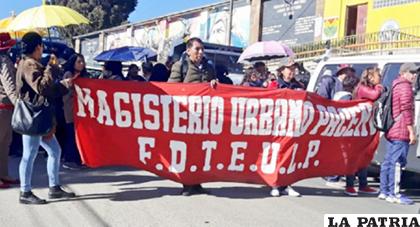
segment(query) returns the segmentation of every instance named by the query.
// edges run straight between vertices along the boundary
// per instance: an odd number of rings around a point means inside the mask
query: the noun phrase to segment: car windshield
[[[377,67],[377,64],[375,63],[365,63],[361,64],[349,64],[350,67],[354,68],[356,72],[356,76],[360,78],[361,75],[363,71],[364,70],[369,67]],[[332,73],[332,75],[335,75],[340,68],[340,65],[342,64],[327,64],[329,65],[325,65],[321,71],[320,76],[321,74],[321,76],[325,74],[326,70],[330,70]]]

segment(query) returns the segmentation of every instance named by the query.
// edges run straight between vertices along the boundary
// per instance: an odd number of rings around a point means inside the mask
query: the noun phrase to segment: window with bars
[[[406,4],[420,2],[420,0],[374,0],[374,4],[373,8],[380,8],[393,6]]]

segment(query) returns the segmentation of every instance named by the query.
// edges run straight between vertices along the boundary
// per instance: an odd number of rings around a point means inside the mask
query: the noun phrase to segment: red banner
[[[377,131],[371,123],[372,111],[371,103],[358,101],[344,102],[335,102],[326,100],[315,94],[285,89],[272,90],[224,85],[220,84],[214,89],[205,84],[149,83],[85,79],[77,79],[75,88],[77,96],[75,100],[75,124],[78,144],[85,164],[91,167],[118,165],[131,166],[146,170],[181,183],[190,184],[217,181],[244,182],[267,184],[273,186],[287,185],[306,178],[339,174],[350,174],[369,164],[378,145]]]

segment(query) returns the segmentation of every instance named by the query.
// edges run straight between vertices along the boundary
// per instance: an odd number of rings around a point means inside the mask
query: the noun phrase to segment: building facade
[[[231,41],[228,45],[228,39],[227,35],[229,23],[229,2],[221,3],[165,16],[142,22],[125,25],[76,37],[76,49],[86,57],[87,64],[91,66],[99,65],[93,61],[93,58],[102,51],[124,46],[140,46],[150,48],[158,53],[158,59],[163,60],[171,53],[172,47],[184,41],[184,37],[200,37],[204,42],[242,47],[248,46],[250,34],[250,20],[251,6],[249,0],[235,1],[233,10],[231,34]]]
[[[417,40],[420,35],[420,12],[420,0],[235,0],[233,9],[231,35],[231,42],[229,43],[228,33],[230,16],[229,12],[229,1],[168,15],[145,21],[121,26],[76,37],[76,50],[85,55],[88,65],[95,66],[94,57],[102,51],[128,45],[147,47],[152,49],[158,53],[158,59],[163,60],[171,54],[172,47],[182,42],[185,37],[198,37],[206,42],[241,47],[245,47],[256,41],[275,40],[291,45],[298,53],[311,51],[322,54],[324,47],[323,43],[328,40],[335,40],[338,47],[344,44],[339,40],[350,37],[376,33],[374,37],[363,37],[344,42],[348,44],[373,43],[391,41]]]
[[[412,28],[420,26],[420,15],[418,12],[420,8],[420,0],[325,0],[324,8],[322,40],[325,40],[338,38],[342,38],[346,36],[389,31],[389,30],[406,32],[405,30],[412,35],[418,36],[420,31]],[[393,39],[388,35],[384,35],[383,39]]]
[[[321,1],[313,0],[298,0],[294,1],[274,0],[263,1],[262,23],[261,40],[278,40],[290,45],[294,45],[303,43],[312,42],[320,38],[321,37],[322,19],[322,11],[317,10],[319,7]]]

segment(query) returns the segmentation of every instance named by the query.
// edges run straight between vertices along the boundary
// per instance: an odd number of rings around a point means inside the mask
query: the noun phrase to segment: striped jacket
[[[16,71],[11,60],[10,59],[6,54],[1,53],[0,56],[0,109],[13,109],[13,102],[14,104],[17,98],[16,89]]]

